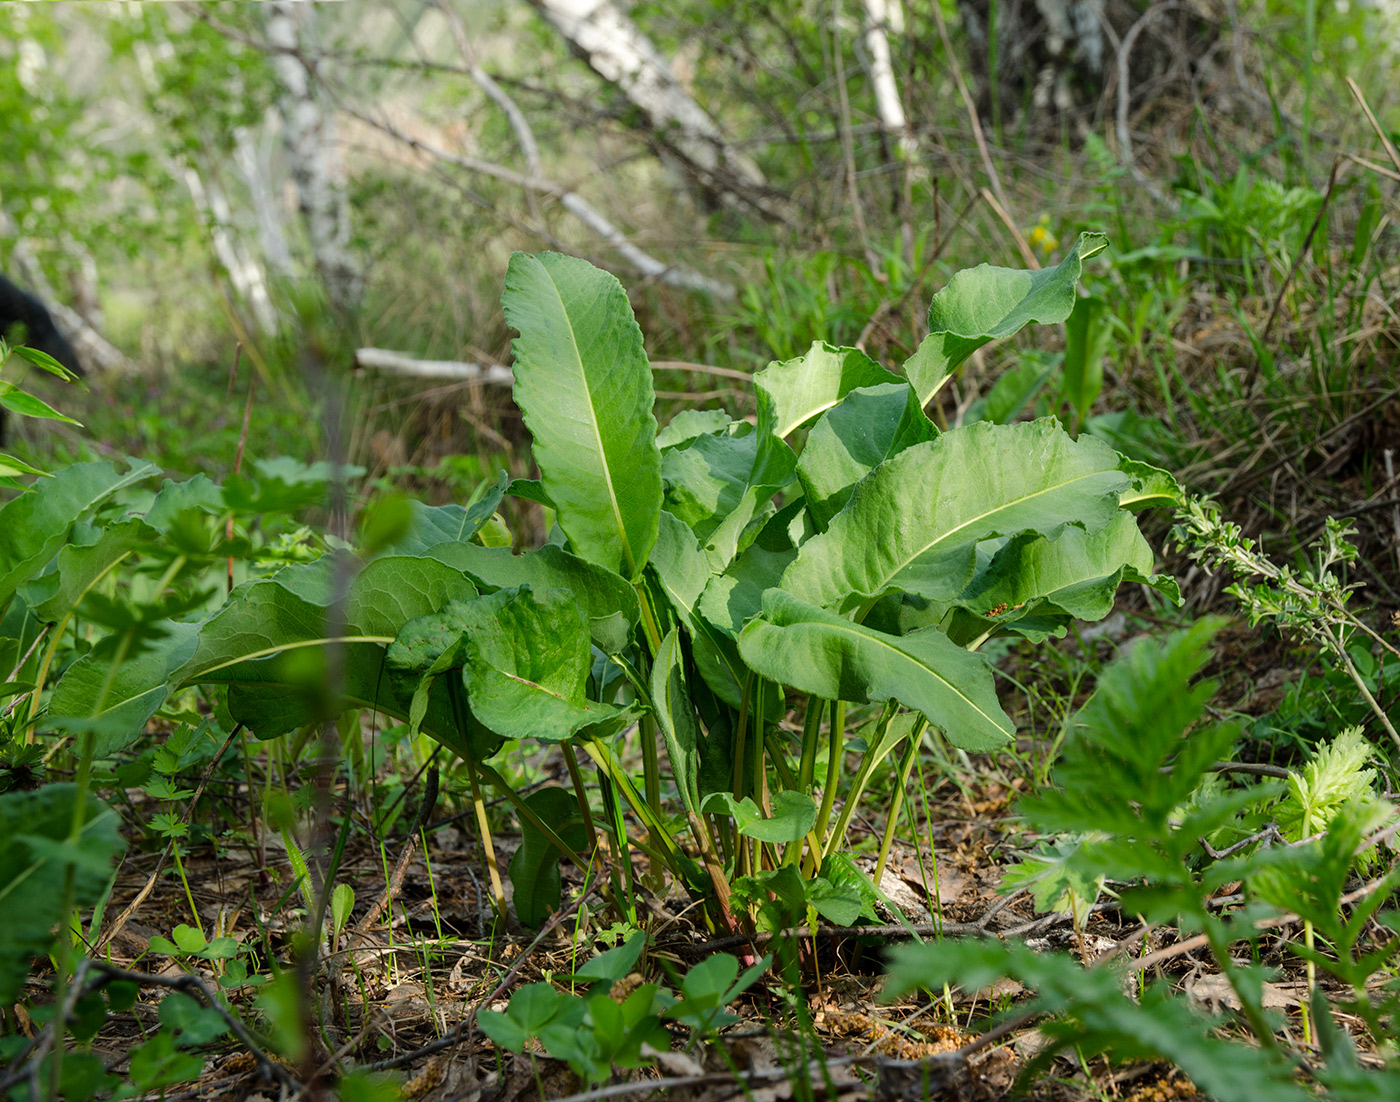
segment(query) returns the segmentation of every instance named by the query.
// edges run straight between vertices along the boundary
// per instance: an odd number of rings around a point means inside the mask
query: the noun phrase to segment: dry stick
[[[1251,464],[1236,466],[1234,474],[1241,474],[1248,471],[1248,476],[1240,480],[1239,489],[1241,493],[1281,468],[1297,461],[1310,450],[1336,435],[1383,406],[1400,394],[1400,386],[1386,392],[1362,409],[1344,419],[1334,426],[1286,456],[1259,470],[1250,470]],[[1216,493],[1222,495],[1233,486],[1234,478],[1232,474]]]
[[[92,947],[92,952],[101,952],[121,930],[152,892],[157,880],[172,852],[175,841],[173,837],[163,852],[154,870],[139,893],[118,915],[107,929],[97,938]],[[204,771],[182,819],[183,824],[189,823],[195,808],[223,755],[244,726],[239,723],[225,740]]]
[[[1189,953],[1208,945],[1208,935],[1200,934],[1166,947],[1133,961],[1128,967],[1129,973],[1141,973],[1163,962]],[[1290,912],[1273,918],[1256,920],[1252,927],[1259,932],[1294,925],[1304,920],[1299,915]],[[1363,898],[1378,887],[1386,878],[1382,877],[1368,882],[1340,899],[1340,905],[1349,905]],[[1239,934],[1230,940],[1238,940],[1249,935]]]
[[[999,205],[993,207],[1009,230],[1028,267],[1038,268],[1039,264],[1028,244],[1010,217],[1010,205],[1007,200],[983,133],[975,104],[969,92],[950,40],[940,4],[934,4],[933,9],[940,36],[952,73],[965,107],[977,146],[993,192]]]
[[[1347,76],[1346,82],[1381,142],[1383,148],[1397,171],[1400,171],[1400,153],[1390,139],[1386,131],[1381,127],[1361,90],[1353,78]]]
[[[1395,537],[1395,545],[1393,549],[1397,562],[1397,566],[1400,566],[1400,503],[1392,504],[1392,519]],[[1388,482],[1393,482],[1395,478],[1394,459],[1394,448],[1386,448],[1383,453],[1384,464]]]
[[[1400,172],[1385,167],[1367,159],[1353,154],[1346,154],[1348,160],[1372,172],[1394,181],[1400,182]]]
[[[926,278],[951,239],[947,237],[937,241],[935,246],[924,259],[917,275],[902,294],[896,298],[883,300],[866,323],[854,345],[864,351],[868,340],[876,328],[883,323],[883,319],[897,309],[902,309],[913,295],[920,291]],[[960,224],[977,201],[980,196],[972,196],[957,213],[955,221]],[[937,212],[937,201],[935,197],[935,215]]]
[[[811,938],[830,940],[852,937],[916,938],[965,936],[994,938],[1023,937],[1041,933],[1069,921],[1071,916],[1056,912],[1009,929],[993,931],[989,927],[990,920],[1004,909],[1014,896],[1007,896],[996,901],[973,923],[948,923],[894,924],[850,927],[842,926],[797,926],[774,932],[737,935],[696,944],[681,942],[674,947],[708,954],[746,945],[760,947],[772,941]],[[1120,910],[1120,905],[1114,901],[1095,905],[1090,912],[1096,914]]]
[[[752,382],[753,374],[739,370],[686,361],[666,360],[653,360],[650,365],[653,371],[658,370],[680,370],[698,372],[726,378],[731,378],[746,382]]]
[[[421,1058],[454,1046],[469,1035],[475,1022],[478,1010],[496,1000],[513,982],[516,976],[541,942],[557,927],[574,914],[596,889],[591,885],[565,908],[554,913],[529,945],[519,956],[491,993],[478,1003],[450,1033],[408,1053],[363,1066],[363,1071],[379,1071],[409,1066]]]
[[[644,1079],[610,1085],[561,1097],[555,1102],[604,1102],[609,1099],[650,1092],[667,1092],[675,1088],[731,1085],[739,1093],[752,1097],[752,1089],[771,1083],[791,1081],[797,1070],[786,1066],[731,1073],[719,1072],[670,1077],[651,1080]],[[880,1055],[850,1055],[838,1057],[821,1057],[807,1062],[800,1070],[810,1076],[819,1075],[825,1080],[827,1069],[854,1067],[874,1068],[878,1076],[883,1070],[898,1074],[900,1087],[917,1083],[938,1089],[961,1067],[969,1053],[967,1048],[936,1054],[923,1060],[901,1060]],[[861,1091],[862,1098],[867,1085],[853,1082],[850,1087]],[[883,1097],[901,1096],[893,1093],[879,1095]],[[932,1074],[936,1070],[940,1073],[936,1080]]]
[[[403,133],[386,121],[367,114],[343,102],[339,104],[340,110],[409,148],[424,154],[440,165],[450,165],[499,180],[517,187],[553,198],[566,210],[596,234],[626,262],[646,277],[681,289],[702,291],[724,300],[732,299],[736,293],[732,287],[682,265],[667,265],[642,250],[596,208],[575,191],[550,179],[519,173],[480,159],[453,154],[424,140]],[[529,231],[554,240],[548,232],[537,227],[522,226]]]
[[[1313,239],[1328,208],[1336,184],[1340,176],[1340,170],[1346,158],[1339,156],[1334,159],[1323,200],[1303,242],[1294,259],[1279,289],[1258,342],[1258,348],[1265,345],[1283,302],[1284,296],[1312,243]],[[1241,391],[1246,394],[1253,388],[1262,368],[1262,358],[1257,354]]]
[[[52,625],[46,624],[37,632],[34,640],[24,655],[18,661],[5,680],[12,682],[16,679],[20,671],[32,656],[51,629]],[[0,708],[0,715],[6,715],[15,709],[23,698],[25,694],[17,694],[5,705]]]
[[[1017,241],[1021,242],[1020,232],[1009,213],[993,193],[987,187],[979,188],[979,194]],[[1038,258],[1028,251],[1022,253],[1028,267],[1034,270],[1038,270],[1042,267]]]
[[[192,974],[169,976],[136,972],[118,967],[102,961],[95,961],[92,966],[103,974],[103,982],[125,981],[143,985],[160,986],[182,991],[192,989],[198,992],[208,1006],[216,1011],[265,1072],[280,1083],[286,1091],[300,1092],[304,1087],[290,1072],[266,1053],[239,1017],[235,1014],[212,992],[201,978]]]

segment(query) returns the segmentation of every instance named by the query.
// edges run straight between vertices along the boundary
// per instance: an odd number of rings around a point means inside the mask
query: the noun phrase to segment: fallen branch
[[[724,300],[731,300],[737,295],[734,288],[684,266],[667,265],[641,249],[577,192],[546,178],[519,173],[482,159],[456,155],[419,138],[405,134],[389,123],[342,103],[341,108],[345,113],[411,149],[426,155],[437,162],[487,176],[532,192],[552,197],[617,252],[622,259],[647,278],[681,289],[705,293]]]
[[[425,1057],[456,1045],[469,1036],[475,1025],[478,1010],[498,999],[515,981],[516,977],[535,950],[551,932],[573,915],[594,892],[594,888],[588,888],[567,906],[553,913],[527,948],[519,954],[510,968],[493,990],[466,1015],[451,1032],[410,1052],[363,1066],[362,1070],[370,1072],[406,1067]]]
[[[507,367],[495,364],[483,365],[467,362],[418,359],[395,351],[368,347],[356,350],[353,367],[358,370],[373,370],[410,377],[454,380],[458,381],[509,386],[514,382],[513,372]]]

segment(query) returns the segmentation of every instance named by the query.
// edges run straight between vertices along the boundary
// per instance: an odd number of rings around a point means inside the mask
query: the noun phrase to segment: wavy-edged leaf
[[[1044,625],[1055,624],[1053,634],[1062,635],[1069,620],[1099,621],[1111,612],[1120,583],[1131,580],[1152,586],[1175,603],[1181,601],[1178,586],[1172,577],[1152,574],[1154,555],[1131,513],[1121,511],[1108,526],[1092,534],[1070,527],[1052,541],[1038,536],[1012,538],[998,547],[986,543],[978,549],[979,569],[972,583],[952,602],[978,619],[974,629],[948,632],[955,639],[969,638],[995,628],[1016,630],[1022,621],[1037,621],[1026,626],[1026,636],[1038,642],[1045,638]]]
[[[125,473],[108,461],[77,464],[58,471],[0,509],[0,611],[8,604],[16,589],[45,566],[66,542],[72,525],[91,508],[119,490],[159,473],[159,468],[149,463],[131,460]]]
[[[1144,462],[1122,457],[1119,468],[1131,479],[1131,487],[1121,495],[1120,502],[1123,506],[1136,510],[1152,506],[1180,506],[1185,504],[1185,495],[1175,478],[1167,472]]]
[[[410,519],[408,530],[393,544],[392,553],[403,555],[421,554],[437,544],[454,541],[465,542],[474,536],[498,509],[510,483],[509,475],[503,470],[495,481],[469,509],[458,505],[428,506],[415,500],[409,500]]]
[[[855,484],[882,462],[916,443],[932,441],[939,432],[925,414],[911,386],[905,381],[855,389],[820,417],[810,432],[797,463],[797,473],[817,526],[824,531],[833,516],[845,505]]]
[[[60,727],[63,719],[102,720],[101,747],[106,754],[131,743],[174,688],[195,683],[230,685],[230,711],[261,737],[270,737],[351,705],[380,706],[392,714],[407,716],[408,699],[397,700],[382,673],[383,652],[405,622],[427,614],[455,597],[474,596],[475,588],[461,572],[433,558],[388,555],[369,564],[348,580],[338,626],[329,624],[341,570],[354,570],[354,563],[329,556],[315,562],[287,567],[272,577],[238,586],[224,607],[202,624],[168,623],[165,636],[110,671],[118,640],[115,636],[73,664],[56,686],[50,712]],[[327,649],[333,643],[341,648],[335,697],[328,682]],[[451,725],[433,732],[451,739]]]
[[[87,728],[94,732],[94,757],[105,757],[122,750],[140,738],[150,717],[163,705],[173,686],[175,673],[184,666],[197,645],[200,625],[195,623],[170,622],[161,637],[148,640],[135,656],[125,656],[113,672],[121,642],[120,636],[108,636],[70,666],[57,683],[50,700],[48,720],[56,729],[75,731]]]
[[[440,734],[448,725],[474,761],[488,758],[498,749],[503,738],[480,723],[471,712],[461,681],[461,671],[465,661],[465,634],[472,622],[470,601],[451,601],[433,613],[406,622],[388,648],[384,659],[391,690],[400,700],[409,693],[408,721],[411,732],[415,734],[427,725],[428,731],[460,753],[462,747]]]
[[[1130,486],[1117,453],[1095,438],[1071,439],[1054,420],[1044,419],[1007,426],[980,423],[953,430],[930,442],[913,445],[881,465],[856,486],[846,507],[834,517],[827,531],[807,540],[781,580],[783,587],[807,602],[846,610],[885,593],[904,591],[932,600],[950,600],[971,582],[976,562],[976,545],[982,540],[1032,531],[1052,538],[1071,523],[1093,532],[1106,526],[1119,512],[1119,495]]]
[[[607,720],[622,709],[588,700],[585,691],[591,663],[587,618],[573,593],[556,588],[538,593],[523,586],[517,590],[503,590],[464,604],[460,612],[466,622],[464,679],[472,712],[481,723],[507,738],[561,741],[584,727]]]
[[[521,334],[514,342],[515,400],[531,433],[544,491],[557,509],[559,523],[578,555],[634,581],[639,577],[656,536],[662,493],[652,377],[641,335],[624,290],[616,278],[579,259],[548,253],[532,256],[516,252],[509,262],[502,302],[507,322]]]
[[[1100,233],[1082,233],[1062,262],[1053,268],[1036,271],[1003,268],[985,264],[956,273],[944,288],[934,295],[929,312],[930,332],[903,367],[924,406],[972,353],[990,341],[1011,336],[1030,322],[1063,323],[1072,311],[1084,261],[1106,248],[1108,240]]]
[[[667,487],[666,509],[690,525],[716,572],[725,568],[744,545],[744,535],[775,493],[792,482],[797,459],[789,447],[774,435],[757,430],[745,422],[735,422],[724,433],[700,434],[684,445],[669,449],[664,455],[662,470]]]
[[[551,544],[521,555],[513,555],[509,548],[488,548],[476,544],[455,542],[431,547],[424,553],[464,572],[485,591],[528,585],[535,589],[566,588],[575,594],[588,614],[592,641],[607,654],[615,654],[627,648],[640,615],[636,590],[613,571],[596,565]]]
[[[700,435],[725,431],[733,419],[724,409],[686,409],[677,413],[665,427],[661,429],[656,438],[656,445],[663,451],[685,443]]]
[[[989,666],[982,658],[957,646],[935,628],[902,637],[889,636],[805,603],[778,589],[764,595],[762,617],[749,622],[739,636],[739,652],[759,675],[822,698],[856,702],[895,700],[924,714],[956,746],[971,750],[989,749],[1006,743],[1016,730],[998,703]]]
[[[56,623],[76,606],[86,592],[99,580],[132,554],[151,548],[160,534],[141,518],[129,518],[88,534],[96,538],[70,542],[58,553],[55,570],[29,583],[24,592],[34,611],[46,623]]]
[[[706,621],[730,636],[736,637],[746,621],[760,612],[763,592],[777,586],[785,570],[797,558],[798,548],[791,531],[805,503],[798,498],[770,518],[755,539],[722,574],[711,578],[698,603],[699,611]]]
[[[781,438],[836,404],[854,389],[887,383],[898,383],[900,379],[858,349],[832,346],[823,341],[815,341],[805,354],[790,360],[772,363],[753,377],[758,397],[760,425]]]

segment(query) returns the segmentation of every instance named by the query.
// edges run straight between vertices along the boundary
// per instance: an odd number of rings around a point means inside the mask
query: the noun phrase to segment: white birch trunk
[[[276,330],[277,320],[264,265],[241,241],[227,197],[216,180],[206,176],[194,159],[187,155],[171,161],[169,166],[173,174],[183,178],[195,209],[207,228],[214,254],[239,300],[247,304],[257,330],[269,334]],[[167,39],[162,39],[152,48],[139,41],[135,43],[134,54],[138,69],[148,89],[153,91],[160,86],[156,70],[156,53],[163,55],[176,47]]]
[[[333,113],[325,108],[306,58],[315,55],[312,21],[316,4],[291,0],[274,0],[266,5],[266,34],[275,51],[269,58],[282,90],[283,137],[316,267],[325,285],[332,307],[343,314],[353,314],[358,308],[363,287],[363,277],[349,249],[350,213],[337,146]]]
[[[764,186],[764,178],[754,162],[730,146],[714,119],[688,94],[677,79],[668,61],[613,0],[529,0],[572,46],[599,76],[618,87],[643,114],[660,139],[709,187],[722,194],[734,190],[755,190]]]
[[[268,287],[265,270],[237,241],[231,227],[232,217],[227,199],[217,183],[205,181],[194,167],[187,164],[181,170],[196,210],[206,223],[216,257],[228,276],[236,294],[250,306],[256,324],[262,333],[269,334],[276,330],[277,318]]]
[[[270,112],[259,132],[240,127],[235,133],[234,162],[246,187],[257,222],[260,251],[269,269],[278,276],[291,276],[295,270],[292,253],[287,239],[283,217],[285,208],[278,196],[271,164],[271,143],[276,138],[275,112]]]
[[[889,0],[864,0],[865,20],[865,42],[869,57],[869,72],[875,95],[877,110],[883,129],[896,139],[901,154],[906,158],[913,158],[918,152],[917,142],[909,126],[894,74],[889,38],[890,32],[898,33],[902,31],[902,13],[897,5],[892,6]]]

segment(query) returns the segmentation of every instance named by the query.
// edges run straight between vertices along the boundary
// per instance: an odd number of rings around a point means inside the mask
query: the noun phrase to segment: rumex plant
[[[515,330],[515,399],[533,436],[539,481],[497,481],[473,507],[411,505],[401,531],[378,547],[339,551],[241,584],[212,616],[177,618],[131,662],[92,652],[71,666],[53,694],[50,722],[102,726],[106,751],[134,739],[170,692],[192,684],[218,688],[230,717],[264,739],[362,707],[401,717],[464,759],[483,834],[488,830],[481,785],[497,787],[517,811],[526,837],[510,869],[519,917],[535,923],[559,902],[559,856],[583,866],[606,854],[613,902],[631,912],[634,849],[647,856],[655,884],[664,871],[706,899],[715,922],[732,925],[731,887],[744,878],[744,900],[808,885],[808,906],[848,921],[869,905],[845,846],[847,827],[876,765],[890,757],[906,776],[922,739],[934,734],[965,750],[996,750],[1015,735],[978,647],[997,634],[1043,642],[1077,619],[1103,618],[1123,580],[1147,584],[1174,600],[1175,584],[1157,574],[1133,511],[1180,498],[1166,473],[1124,458],[1091,434],[1075,439],[1055,420],[938,428],[923,411],[973,351],[1034,321],[1061,322],[1071,316],[1083,261],[1105,247],[1101,235],[1084,234],[1058,267],[1032,273],[985,266],[958,274],[932,301],[929,334],[897,374],[855,349],[822,344],[757,374],[753,422],[716,409],[683,413],[658,432],[650,365],[625,292],[615,278],[566,255],[513,256],[505,279],[504,313]],[[509,739],[557,744],[574,787],[517,795],[491,762]],[[549,505],[558,523],[545,546],[517,555],[478,536],[507,493]],[[845,789],[845,755],[858,744],[865,757]],[[790,706],[803,717],[800,738],[781,725]],[[854,744],[846,720],[852,707],[867,719]],[[583,759],[596,769],[598,800],[584,780]],[[504,908],[504,889],[490,857],[494,898]],[[628,763],[634,737],[641,773]]]

